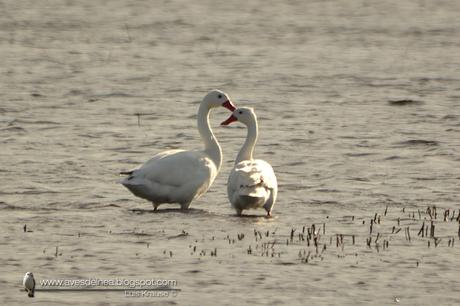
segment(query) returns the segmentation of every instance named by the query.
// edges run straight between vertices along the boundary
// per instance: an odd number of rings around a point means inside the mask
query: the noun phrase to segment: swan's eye
[[[222,94],[219,94],[218,97],[220,100],[222,98]]]
[[[243,114],[243,111],[240,111],[237,113],[242,114]]]

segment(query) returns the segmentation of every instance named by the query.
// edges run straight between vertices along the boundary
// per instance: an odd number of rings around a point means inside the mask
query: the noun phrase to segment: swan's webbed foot
[[[240,209],[236,209],[236,215],[238,216],[242,216],[242,210]]]
[[[271,218],[272,217],[271,212],[272,211],[267,211],[266,219],[267,218]]]
[[[152,201],[153,208],[154,206],[154,211],[157,211],[158,209],[159,204],[153,203]]]
[[[181,205],[181,210],[188,210],[191,203],[192,202],[187,202],[189,203],[183,203],[179,204]]]

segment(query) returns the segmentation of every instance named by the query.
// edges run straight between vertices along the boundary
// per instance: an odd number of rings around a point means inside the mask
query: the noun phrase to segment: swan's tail
[[[255,198],[264,198],[266,195],[266,189],[262,186],[244,186],[240,185],[240,187],[238,191],[238,194],[243,196],[247,196]]]
[[[259,172],[255,172],[251,173],[252,172],[243,172],[239,175],[237,180],[238,192],[240,195],[253,197],[258,198],[265,197],[266,193],[266,188],[265,190],[264,182]]]

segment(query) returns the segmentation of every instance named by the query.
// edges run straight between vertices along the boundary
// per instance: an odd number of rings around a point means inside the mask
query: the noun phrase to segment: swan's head
[[[254,124],[257,122],[257,118],[253,108],[243,107],[234,110],[231,116],[221,123],[221,125],[228,125],[233,122],[238,121],[246,125],[247,126]]]
[[[234,105],[231,101],[230,98],[225,92],[216,89],[211,91],[204,97],[203,102],[207,104],[209,108],[213,108],[222,106],[226,108],[231,111],[234,111],[236,107]]]

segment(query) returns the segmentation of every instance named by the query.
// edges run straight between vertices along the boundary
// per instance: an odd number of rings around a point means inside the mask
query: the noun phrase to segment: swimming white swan
[[[246,139],[236,158],[234,167],[229,176],[227,186],[228,197],[232,206],[236,210],[237,215],[241,215],[243,210],[257,208],[263,208],[267,211],[267,216],[271,216],[271,212],[276,201],[278,188],[276,176],[270,164],[263,160],[257,159],[253,159],[253,154],[258,135],[258,127],[256,114],[252,108],[244,108],[243,107],[235,110],[231,116],[225,121],[221,125],[227,125],[235,121],[239,121],[247,126],[248,131]]]
[[[197,118],[198,129],[205,147],[203,151],[170,150],[162,152],[154,156],[139,168],[134,170],[120,173],[129,175],[121,183],[135,195],[151,201],[155,211],[162,203],[179,203],[182,209],[188,209],[192,201],[205,193],[213,182],[220,169],[222,161],[222,153],[221,148],[209,125],[209,114],[211,109],[222,106],[232,111],[236,109],[227,94],[219,90],[211,90],[204,98],[199,107]]]

